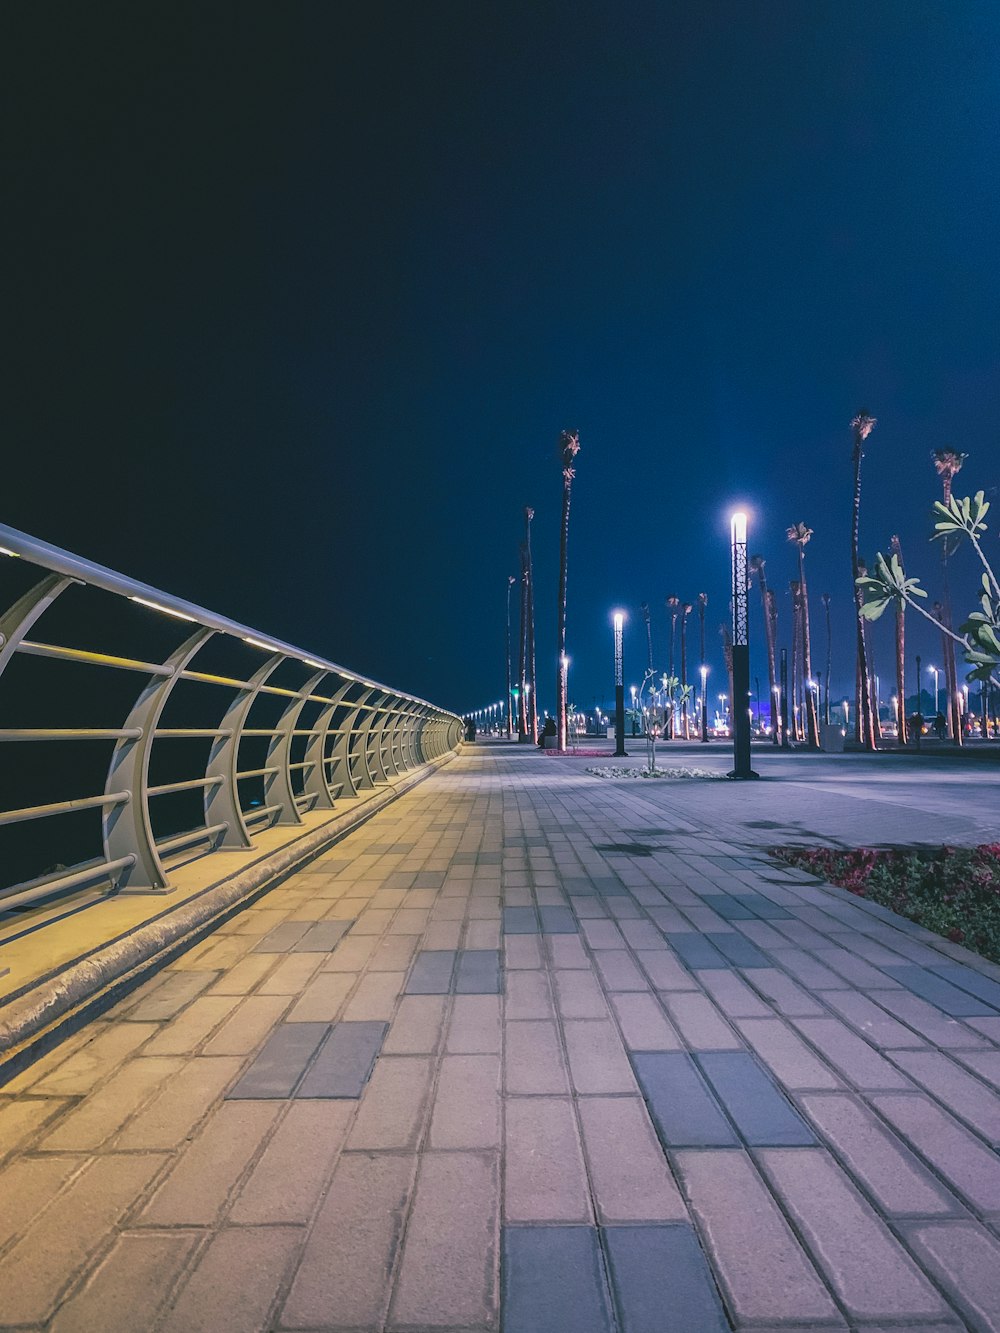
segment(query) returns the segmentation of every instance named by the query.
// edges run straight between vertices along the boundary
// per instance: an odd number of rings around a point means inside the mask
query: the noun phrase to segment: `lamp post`
[[[734,768],[729,776],[737,780],[752,779],[758,776],[751,768],[751,733],[749,711],[746,705],[750,693],[747,534],[747,516],[743,511],[738,511],[731,516],[731,550],[733,617],[733,694],[732,709],[734,752]]]
[[[935,714],[940,713],[939,700],[939,669],[930,665],[927,669],[929,674],[933,674],[935,681]]]
[[[625,742],[624,690],[623,679],[623,635],[624,613],[617,611],[613,615],[614,635],[615,704],[615,730],[616,742],[615,757],[626,757]]]
[[[707,712],[707,680],[708,668],[706,664],[702,663],[700,667],[701,687],[701,739],[702,743],[708,743]]]
[[[637,728],[636,706],[637,694],[637,687],[633,684],[630,688],[632,707],[632,736],[636,737],[638,733]]]
[[[789,694],[788,663],[787,648],[782,647],[780,651],[780,713],[781,747],[785,749],[790,749],[788,704]]]
[[[513,700],[511,684],[512,667],[511,658],[510,594],[512,588],[516,581],[515,576],[508,576],[507,588],[506,611],[506,725],[508,740],[513,737]]]
[[[569,658],[564,652],[560,656],[560,680],[561,696],[563,700],[568,700],[568,672]]]
[[[917,690],[916,703],[915,749],[919,751],[921,747],[921,738],[923,726],[921,699],[922,694],[921,677],[921,656],[916,654],[916,686]]]

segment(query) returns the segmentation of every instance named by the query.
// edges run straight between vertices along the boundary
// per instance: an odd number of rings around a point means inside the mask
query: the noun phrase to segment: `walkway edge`
[[[151,921],[43,979],[4,1006],[0,1032],[0,1087],[76,1030],[213,931],[219,925],[282,882],[453,759],[457,751],[439,757],[378,792],[357,809],[348,810],[270,854],[266,854],[240,872],[215,883]]]

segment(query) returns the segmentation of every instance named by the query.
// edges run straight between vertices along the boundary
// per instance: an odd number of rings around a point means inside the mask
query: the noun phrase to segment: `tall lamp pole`
[[[751,732],[748,701],[750,692],[747,535],[747,515],[739,510],[731,516],[731,549],[733,616],[733,694],[732,707],[734,750],[734,770],[728,775],[736,780],[752,779],[758,776],[751,768]]]
[[[701,687],[701,739],[702,743],[708,743],[707,712],[707,678],[708,668],[706,664],[702,663],[700,667]]]
[[[508,576],[506,607],[506,725],[508,739],[512,738],[513,732],[513,712],[511,646],[510,604],[511,590],[516,581],[515,576]]]
[[[613,619],[614,631],[615,708],[615,730],[616,742],[615,757],[625,757],[627,753],[625,746],[625,718],[623,672],[623,632],[624,614],[620,611],[614,613]]]

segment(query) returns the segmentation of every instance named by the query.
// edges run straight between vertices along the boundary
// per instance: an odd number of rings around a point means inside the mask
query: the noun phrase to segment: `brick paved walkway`
[[[407,795],[0,1092],[0,1323],[82,1333],[369,1329],[589,1333],[715,1333],[724,1329],[1000,1330],[1000,969],[969,964],[919,928],[783,869],[720,835],[712,805],[729,786],[683,787],[684,818],[673,815],[669,788],[596,781],[576,762],[501,749],[463,756]],[[776,785],[779,819],[795,816]]]

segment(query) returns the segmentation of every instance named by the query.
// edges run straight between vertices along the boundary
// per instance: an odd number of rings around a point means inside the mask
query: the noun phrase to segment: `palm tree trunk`
[[[520,549],[521,573],[519,656],[519,665],[518,678],[519,684],[518,707],[518,739],[520,743],[526,742],[528,734],[527,715],[526,667],[527,651],[528,589],[526,551],[522,542]]]
[[[533,599],[533,567],[531,547],[531,522],[535,512],[526,506],[525,513],[525,536],[527,579],[527,640],[526,647],[527,657],[526,666],[530,688],[530,692],[527,713],[527,729],[534,744],[538,742],[537,700],[536,675],[534,606]]]
[[[869,664],[862,612],[863,592],[856,580],[860,577],[859,560],[859,526],[860,518],[862,442],[860,436],[856,431],[854,446],[854,492],[852,509],[851,554],[856,618],[856,653],[857,671],[856,694],[856,738],[868,750],[876,750],[875,733],[872,712]]]
[[[507,688],[506,709],[506,727],[508,739],[512,737],[513,732],[512,689],[511,634],[510,601],[511,589],[515,581],[514,576],[508,576],[506,606],[506,684]]]
[[[812,673],[810,629],[807,585],[804,564],[804,551],[801,543],[798,548],[801,604],[803,670],[806,682],[806,702],[807,740],[810,747],[818,748],[819,742],[818,717],[816,703],[816,693],[812,685],[813,677]]]
[[[773,745],[780,746],[782,739],[780,721],[780,703],[776,664],[777,616],[777,604],[774,592],[765,586],[764,591],[766,636],[768,645],[769,669],[773,716],[772,721]]]
[[[793,739],[798,742],[801,738],[801,693],[800,670],[800,637],[801,633],[799,587],[797,581],[790,581],[789,586],[791,595],[793,627],[791,673],[792,705],[792,725]]]
[[[687,612],[685,611],[681,618],[681,677],[682,695],[686,682],[686,630]],[[690,724],[687,698],[683,696],[682,707],[682,724],[685,740],[690,740]],[[673,708],[670,715],[673,716]]]
[[[905,746],[908,740],[905,701],[905,604],[900,597],[896,603],[895,624],[896,684],[897,702],[897,740],[899,745]],[[895,555],[901,567],[904,567],[901,552],[901,547],[898,535],[894,535],[891,540],[891,553]]]
[[[563,484],[562,507],[560,535],[560,562],[557,619],[557,724],[558,746],[561,751],[567,748],[567,682],[566,637],[568,536],[572,482],[574,475],[573,462],[580,446],[577,432],[564,431],[560,438]]]

